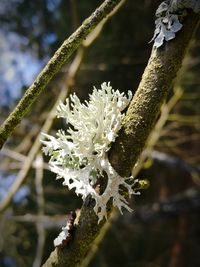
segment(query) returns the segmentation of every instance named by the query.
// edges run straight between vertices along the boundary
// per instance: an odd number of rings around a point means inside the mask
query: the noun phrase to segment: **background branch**
[[[168,119],[170,112],[177,102],[181,97],[183,93],[182,89],[180,87],[176,86],[174,88],[174,94],[168,102],[163,104],[161,108],[161,113],[159,118],[155,126],[148,139],[146,148],[141,154],[138,160],[133,169],[132,174],[135,178],[137,176],[142,167],[144,163],[150,156],[154,146],[155,146],[159,139],[162,133],[162,130],[164,126]]]
[[[59,71],[61,67],[87,36],[117,5],[121,0],[107,0],[103,2],[103,3],[90,17],[86,19],[80,27],[66,40],[64,42],[60,48],[56,51],[54,55],[47,64],[37,77],[33,83],[28,89],[15,108],[5,121],[0,128],[0,149],[14,130],[16,126],[20,123],[22,119],[29,110],[31,106],[57,72]]]
[[[35,184],[37,195],[38,215],[39,217],[44,215],[45,207],[44,195],[42,183],[43,183],[43,158],[40,152],[37,156],[36,159],[36,171],[35,176],[36,174],[35,180]],[[40,267],[41,265],[42,258],[45,242],[45,229],[43,224],[40,220],[36,223],[37,233],[37,239],[38,237],[37,244],[36,253],[35,258],[33,263],[33,267]]]
[[[98,37],[102,31],[103,27],[109,18],[113,16],[119,9],[126,0],[122,0],[106,18],[91,32],[83,42],[69,68],[68,73],[60,93],[52,109],[46,119],[44,124],[41,129],[41,132],[48,133],[51,129],[58,105],[60,101],[64,102],[65,99],[69,94],[71,90],[74,85],[74,81],[80,68],[82,62],[86,51]],[[41,143],[40,141],[41,137],[39,133],[36,139],[31,148],[24,162],[22,167],[4,199],[0,203],[0,212],[3,212],[9,205],[13,197],[20,187],[24,182],[35,158],[38,152],[41,147]]]

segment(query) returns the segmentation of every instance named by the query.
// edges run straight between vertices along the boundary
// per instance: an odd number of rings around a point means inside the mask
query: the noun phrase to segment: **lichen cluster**
[[[103,83],[99,89],[94,88],[93,92],[89,97],[89,101],[81,103],[78,97],[74,94],[67,99],[65,104],[61,103],[58,108],[58,117],[64,118],[69,127],[67,131],[59,130],[56,137],[45,134],[42,135],[47,138],[41,142],[44,144],[43,150],[45,154],[50,156],[49,164],[51,171],[57,174],[57,178],[64,178],[63,185],[67,185],[69,189],[74,189],[77,195],[81,195],[84,201],[89,194],[95,201],[94,210],[98,217],[100,222],[104,217],[107,218],[107,202],[111,199],[114,205],[121,211],[123,207],[131,211],[125,198],[122,193],[122,189],[127,189],[129,196],[135,193],[132,187],[134,183],[133,178],[130,184],[130,178],[123,178],[116,172],[109,162],[107,153],[115,140],[121,127],[121,122],[124,115],[122,112],[130,102],[132,95],[129,90],[128,97],[118,91],[113,89],[109,84]],[[107,181],[105,190],[101,194],[97,188],[99,177],[104,177]]]
[[[174,39],[175,37],[176,32],[178,32],[182,27],[183,26],[179,19],[183,18],[185,14],[186,16],[186,10],[191,9],[195,12],[198,13],[200,12],[200,1],[198,0],[169,0],[161,3],[156,11],[156,18],[155,23],[156,27],[155,28],[154,35],[151,41],[154,41],[154,47],[158,48],[162,46],[164,42],[164,41],[168,41]]]
[[[172,8],[171,4],[166,2],[162,2],[158,8],[156,12],[156,16],[157,18],[155,21],[156,28],[152,40],[154,40],[154,46],[157,48],[163,45],[164,41],[168,41],[175,38],[175,33],[179,31],[182,27],[182,25],[179,21],[179,17],[178,16]]]

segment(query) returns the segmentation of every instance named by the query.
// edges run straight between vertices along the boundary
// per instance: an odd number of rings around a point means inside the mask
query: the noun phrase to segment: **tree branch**
[[[152,53],[139,86],[129,107],[123,122],[123,126],[118,138],[112,148],[110,156],[112,160],[113,167],[123,176],[129,176],[131,168],[135,165],[143,148],[160,112],[160,108],[166,97],[180,68],[185,54],[188,48],[189,43],[199,23],[199,15],[188,11],[189,13],[185,19],[183,28],[177,34],[175,40],[167,42],[164,46],[158,49],[153,48]]]
[[[13,111],[5,121],[0,128],[0,150],[8,138],[14,130],[16,126],[18,126],[22,119],[29,110],[31,106],[47,85],[54,76],[59,70],[69,57],[78,47],[87,36],[117,5],[121,0],[105,0],[101,6],[94,11],[90,17],[86,19],[80,27],[66,40],[64,42],[47,64],[30,87],[28,88],[26,92],[17,105]]]
[[[143,75],[142,80],[124,119],[123,123],[123,127],[119,134],[119,136],[112,148],[110,155],[110,161],[117,172],[123,176],[127,176],[130,174],[132,167],[136,162],[156,121],[161,106],[170,88],[177,73],[181,66],[184,56],[194,32],[197,27],[199,20],[199,15],[190,12],[186,18],[183,27],[174,40],[167,43],[160,49],[153,49],[150,59]],[[57,248],[53,251],[43,267],[75,267],[80,263],[90,249],[91,244],[97,236],[103,225],[104,221],[97,225],[98,220],[93,210],[94,201],[88,200],[83,205],[78,225],[76,226],[73,239],[65,248]]]
[[[92,43],[97,39],[101,32],[104,26],[108,19],[114,15],[124,3],[126,0],[122,0],[110,13],[104,20],[100,22],[96,28],[92,31],[82,43],[82,47],[80,47],[76,55],[69,68],[67,76],[65,79],[64,84],[60,93],[52,109],[46,119],[44,124],[41,129],[41,132],[48,133],[51,129],[58,105],[60,101],[64,101],[69,94],[71,90],[74,85],[74,81],[76,77],[81,65],[84,58],[85,53]],[[23,183],[24,183],[31,166],[41,146],[41,142],[40,141],[41,137],[40,133],[35,140],[24,162],[22,167],[4,199],[0,203],[0,213],[4,211],[9,205],[14,195]]]

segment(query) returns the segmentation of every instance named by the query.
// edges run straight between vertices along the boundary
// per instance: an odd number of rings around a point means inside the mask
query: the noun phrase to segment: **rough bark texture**
[[[49,82],[59,70],[69,57],[77,48],[81,43],[87,36],[117,5],[121,0],[107,0],[103,2],[103,3],[89,18],[85,20],[81,26],[68,38],[56,52],[36,79],[33,83],[28,89],[18,104],[0,128],[0,149],[14,130],[16,126],[20,123],[22,119],[29,110],[31,106],[47,85]]]
[[[159,113],[161,104],[163,103],[177,73],[181,66],[181,64],[190,41],[199,21],[199,16],[193,13],[189,13],[185,20],[183,29],[179,32],[174,40],[167,43],[162,47],[157,50],[153,49],[150,59],[143,75],[142,80],[124,119],[123,123],[123,127],[119,134],[119,136],[112,148],[110,155],[110,161],[117,172],[124,176],[128,176],[130,174],[132,167],[136,162],[140,153],[144,147],[146,141]],[[73,240],[63,249],[57,248],[52,252],[49,258],[43,267],[71,267],[78,266],[79,262],[83,259],[89,250],[92,242],[98,234],[104,222],[98,225],[97,222],[97,218],[93,211],[93,201],[89,201],[83,205],[83,206],[78,224],[75,231]]]
[[[176,76],[188,47],[189,42],[198,24],[199,19],[199,15],[195,14],[191,12],[185,19],[183,28],[176,35],[175,39],[166,43],[161,47],[157,49],[153,48],[152,53],[139,86],[129,107],[123,122],[123,127],[119,135],[119,137],[113,145],[110,155],[112,165],[118,172],[121,176],[129,176],[132,168],[136,162],[140,153],[143,149],[150,133],[160,112],[160,108],[168,93],[173,84],[173,81]]]

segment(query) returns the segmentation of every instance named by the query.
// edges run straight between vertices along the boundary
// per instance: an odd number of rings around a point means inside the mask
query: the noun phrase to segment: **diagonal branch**
[[[80,27],[66,40],[64,42],[60,48],[56,51],[54,55],[47,64],[30,87],[28,88],[26,92],[17,105],[13,111],[5,121],[0,128],[0,150],[8,138],[12,133],[14,131],[15,127],[19,125],[22,119],[26,114],[29,110],[31,106],[51,80],[54,76],[60,69],[69,57],[78,47],[82,42],[95,27],[118,5],[121,0],[105,0],[101,6],[96,9],[94,13],[90,17],[86,19]]]
[[[188,48],[191,39],[199,23],[199,15],[189,12],[184,22],[184,26],[174,40],[169,42],[159,49],[153,49],[147,66],[143,75],[142,80],[129,108],[125,117],[122,130],[120,131],[119,136],[112,148],[110,155],[110,160],[113,166],[120,175],[128,177],[131,172],[132,167],[136,162],[157,119],[161,106],[164,101],[169,90],[172,86],[173,80],[181,66],[185,54]],[[93,210],[94,203],[87,199],[82,208],[78,224],[76,227],[73,239],[66,248],[57,248],[53,251],[43,267],[75,267],[83,260],[90,248],[92,243],[99,233],[104,223],[97,224],[98,219]]]
[[[62,89],[52,109],[49,113],[44,124],[41,129],[41,132],[48,133],[51,129],[58,105],[60,101],[64,102],[65,98],[69,95],[81,65],[84,58],[85,53],[87,50],[99,36],[106,22],[118,11],[120,7],[124,4],[125,0],[121,0],[121,1],[104,20],[100,22],[96,28],[92,31],[82,43],[82,45],[77,52],[76,56],[69,67],[68,74],[66,78]],[[24,161],[23,165],[16,178],[14,183],[13,183],[6,196],[0,203],[0,212],[3,212],[9,205],[14,195],[20,187],[24,182],[36,156],[41,146],[40,135],[38,135],[27,156]]]
[[[175,40],[167,42],[164,47],[157,49],[153,48],[148,64],[145,70],[139,86],[130,105],[124,120],[122,129],[117,140],[113,146],[111,152],[112,166],[123,176],[129,176],[130,170],[135,164],[146,143],[146,142],[151,131],[155,124],[156,120],[159,115],[161,106],[163,103],[170,89],[172,88],[174,80],[182,64],[183,59],[188,48],[191,39],[195,31],[199,24],[199,15],[188,11],[188,14],[184,21],[184,25],[180,32],[176,36]]]

